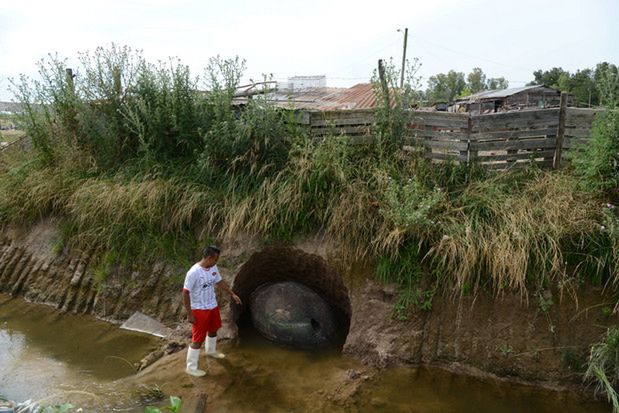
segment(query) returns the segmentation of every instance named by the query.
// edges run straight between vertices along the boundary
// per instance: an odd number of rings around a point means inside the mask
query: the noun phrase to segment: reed
[[[63,61],[55,57],[40,64],[43,81],[22,80],[17,89],[26,109],[23,120],[34,147],[21,157],[5,159],[0,176],[0,216],[4,222],[28,223],[52,214],[62,219],[66,246],[92,249],[131,261],[138,255],[145,259],[190,257],[199,243],[247,235],[287,242],[303,234],[324,234],[345,262],[390,260],[380,277],[410,287],[421,277],[405,277],[398,268],[414,268],[435,277],[438,288],[456,294],[485,287],[497,293],[516,290],[526,298],[529,290],[550,284],[563,286],[573,279],[588,279],[617,288],[619,227],[615,210],[604,206],[604,193],[584,190],[580,175],[570,170],[549,173],[534,169],[492,174],[475,165],[434,164],[416,155],[404,155],[401,148],[405,108],[415,97],[397,94],[390,98],[394,108],[380,108],[377,137],[369,145],[360,145],[343,135],[311,139],[289,117],[291,112],[279,110],[258,96],[241,109],[233,104],[233,95],[244,68],[243,60],[212,58],[203,78],[192,77],[186,66],[175,60],[159,65],[148,64],[140,54],[121,47],[81,55],[82,67],[72,86],[62,71]],[[200,83],[209,89],[206,93],[196,91]],[[415,88],[407,87],[400,93],[411,94]],[[399,79],[391,73],[388,65],[388,79]]]

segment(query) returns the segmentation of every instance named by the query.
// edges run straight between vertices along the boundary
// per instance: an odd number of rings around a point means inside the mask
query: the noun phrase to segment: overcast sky
[[[368,81],[379,58],[401,60],[403,34],[396,29],[409,27],[408,57],[418,57],[422,65],[419,73],[424,77],[453,69],[467,73],[474,67],[481,67],[489,77],[505,76],[512,86],[521,86],[532,79],[532,71],[557,66],[573,71],[604,61],[619,64],[619,0],[525,0],[521,1],[481,0],[415,0],[349,1],[327,0],[290,1],[133,0],[81,1],[65,0],[0,0],[0,100],[10,100],[7,78],[36,73],[36,62],[48,53],[57,53],[74,61],[78,53],[114,43],[142,50],[148,59],[154,61],[172,56],[179,57],[198,76],[211,56],[233,57],[237,55],[247,60],[247,78],[260,79],[262,73],[272,73],[277,80],[296,75],[327,75],[327,86],[347,86]]]

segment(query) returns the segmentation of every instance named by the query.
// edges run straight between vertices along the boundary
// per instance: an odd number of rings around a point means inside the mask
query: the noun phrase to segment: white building
[[[278,83],[278,89],[283,90],[297,91],[318,88],[322,88],[326,87],[326,75],[316,75],[314,76],[297,76],[289,77],[287,82],[282,82]]]

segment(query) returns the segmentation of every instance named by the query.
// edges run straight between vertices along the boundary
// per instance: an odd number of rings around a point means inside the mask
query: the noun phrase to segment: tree
[[[619,68],[615,65],[607,62],[603,62],[596,65],[596,67],[593,78],[596,90],[599,97],[599,101],[598,104],[610,107],[616,107],[619,102]]]
[[[539,70],[533,72],[534,77],[534,81],[527,84],[527,86],[536,85],[545,85],[551,87],[559,88],[559,82],[561,75],[566,74],[569,76],[569,72],[565,71],[561,67],[555,67],[547,71]]]
[[[556,67],[549,70],[538,70],[533,72],[534,80],[527,85],[543,84],[547,86],[556,88],[562,91],[567,92],[573,95],[581,106],[613,105],[619,98],[619,71],[616,65],[606,62],[601,62],[596,65],[595,69],[586,68],[578,70],[572,74],[568,71]]]
[[[456,98],[462,97],[487,90],[491,90],[504,89],[508,87],[508,82],[504,77],[488,78],[480,67],[476,67],[465,77],[464,73],[451,70],[446,73],[440,73],[428,79],[428,88],[426,91],[426,98],[431,103],[452,101]]]
[[[469,92],[473,94],[480,92],[487,89],[488,87],[486,83],[486,76],[483,72],[481,68],[477,67],[472,69],[472,70],[467,76],[467,87]]]
[[[455,97],[460,96],[465,89],[466,85],[464,73],[451,70],[446,74],[442,73],[430,77],[428,80],[427,99],[432,103],[441,102],[448,102],[453,101]]]
[[[509,84],[509,82],[503,77],[498,77],[496,78],[489,78],[487,81],[487,89],[492,90],[497,90],[504,89],[508,88]]]
[[[593,69],[585,69],[579,70],[571,76],[563,76],[560,82],[559,87],[560,90],[569,92],[574,95],[578,102],[583,105],[597,105],[599,102],[599,95],[596,88],[594,80],[594,74]]]

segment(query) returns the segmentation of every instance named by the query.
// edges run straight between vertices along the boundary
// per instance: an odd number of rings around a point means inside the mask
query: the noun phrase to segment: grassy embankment
[[[81,66],[73,83],[66,80],[63,61],[51,59],[40,63],[41,82],[22,79],[16,88],[26,112],[23,121],[33,145],[30,153],[13,153],[0,174],[0,217],[3,222],[32,222],[50,215],[62,220],[65,245],[98,250],[102,263],[156,258],[187,259],[199,244],[247,233],[271,241],[288,241],[306,233],[323,233],[335,244],[346,261],[375,260],[379,278],[402,285],[398,314],[403,317],[411,304],[429,308],[434,294],[439,291],[457,295],[474,294],[481,289],[497,293],[511,291],[527,296],[549,288],[573,288],[586,281],[601,284],[614,291],[619,287],[619,223],[614,205],[617,193],[617,116],[613,111],[601,118],[594,132],[594,143],[566,170],[550,172],[533,169],[491,175],[476,166],[432,164],[417,156],[402,156],[400,143],[405,117],[402,109],[411,101],[410,88],[395,94],[396,109],[379,108],[376,137],[370,145],[355,145],[343,136],[312,140],[290,119],[290,113],[276,110],[258,97],[241,110],[231,105],[243,68],[243,61],[212,59],[202,79],[197,79],[177,60],[155,66],[127,48],[114,48],[80,56]],[[421,289],[421,273],[432,275]],[[400,77],[389,70],[390,84]]]
[[[73,85],[66,80],[63,62],[51,59],[40,64],[42,82],[23,79],[16,88],[27,111],[23,120],[32,141],[32,152],[15,154],[0,176],[0,216],[4,222],[32,222],[51,214],[64,221],[65,243],[114,255],[119,259],[141,255],[146,259],[189,256],[198,243],[247,233],[269,240],[290,240],[303,233],[325,233],[349,260],[377,259],[380,275],[399,278],[407,285],[414,270],[398,272],[398,268],[415,268],[419,261],[435,274],[437,287],[458,293],[473,292],[482,287],[495,292],[506,290],[525,292],[587,279],[614,287],[617,281],[616,230],[617,217],[613,205],[615,182],[607,182],[601,187],[597,175],[609,173],[591,170],[592,160],[577,160],[575,168],[551,173],[534,169],[492,175],[473,165],[430,164],[419,157],[401,156],[400,141],[408,89],[396,97],[396,109],[379,108],[377,134],[372,145],[351,144],[345,136],[312,140],[290,119],[291,113],[276,110],[257,97],[241,110],[230,104],[243,69],[243,61],[213,59],[200,84],[179,61],[153,66],[128,49],[115,48],[84,55]],[[122,75],[120,88],[114,82],[116,67]]]

